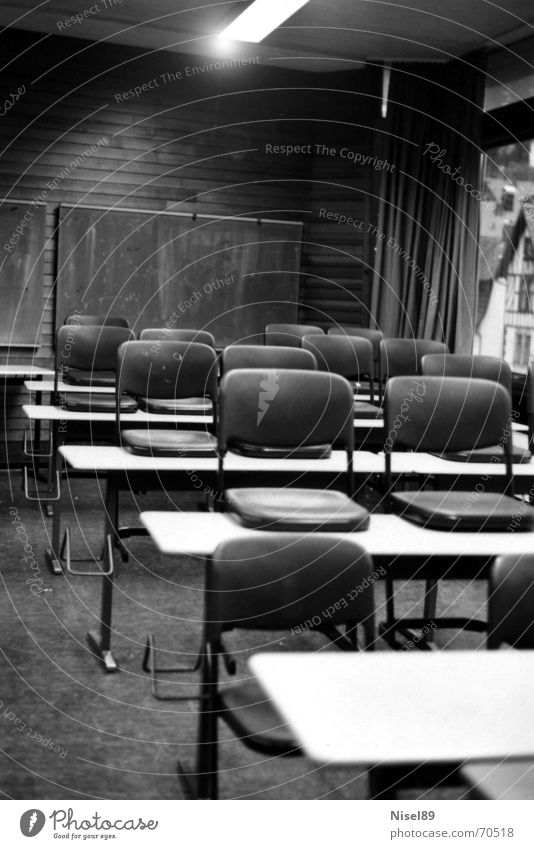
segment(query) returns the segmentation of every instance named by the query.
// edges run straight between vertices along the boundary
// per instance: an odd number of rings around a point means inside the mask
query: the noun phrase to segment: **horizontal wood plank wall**
[[[375,88],[377,74],[371,71],[328,75],[304,74],[259,66],[253,61],[236,68],[206,70],[201,59],[167,51],[148,56],[136,49],[51,36],[12,30],[0,37],[2,61],[1,86],[6,96],[23,86],[25,91],[0,120],[0,197],[47,203],[47,235],[40,335],[36,350],[0,350],[0,362],[31,362],[49,366],[53,364],[54,296],[59,202],[172,210],[190,213],[248,215],[301,220],[305,223],[301,281],[301,319],[321,318],[321,323],[356,321],[365,312],[364,262],[365,240],[357,230],[319,217],[323,206],[363,218],[372,191],[373,169],[356,166],[347,159],[316,155],[316,142],[371,153],[369,140],[376,102],[366,91]],[[29,399],[21,386],[6,388],[1,461],[15,462],[20,458],[19,444],[26,424],[19,405]],[[310,145],[308,150],[288,154],[276,145]]]

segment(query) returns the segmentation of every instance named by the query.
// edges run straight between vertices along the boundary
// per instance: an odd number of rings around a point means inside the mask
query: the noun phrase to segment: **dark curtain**
[[[478,214],[481,195],[480,176],[481,152],[479,143],[484,87],[484,76],[479,64],[455,61],[444,65],[393,65],[391,72],[388,113],[384,129],[386,165],[382,172],[376,240],[376,256],[371,296],[371,310],[376,324],[386,336],[413,336],[445,341],[453,352],[471,352],[475,318],[478,247]]]

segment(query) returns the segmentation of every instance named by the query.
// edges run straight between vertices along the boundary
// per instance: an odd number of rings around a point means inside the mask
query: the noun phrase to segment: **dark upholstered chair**
[[[170,342],[135,341],[123,344],[118,351],[116,397],[117,406],[116,419],[116,432],[118,443],[133,453],[154,456],[213,456],[216,452],[216,438],[207,430],[185,430],[176,420],[177,415],[194,412],[213,413],[214,428],[217,416],[217,358],[213,348],[199,343]],[[144,429],[122,429],[120,403],[124,395],[134,398],[141,410],[168,418],[162,421],[151,423]]]
[[[286,756],[300,753],[291,732],[257,684],[242,677],[242,684],[220,686],[219,667],[222,660],[228,665],[228,657],[223,642],[223,634],[232,630],[289,632],[307,621],[321,621],[314,630],[323,631],[338,649],[355,650],[358,646],[355,636],[359,625],[363,633],[362,648],[373,649],[375,637],[373,587],[371,583],[361,594],[353,591],[372,573],[372,560],[355,541],[334,539],[318,534],[305,536],[265,533],[228,541],[218,547],[207,567],[205,594],[204,641],[196,762],[194,769],[178,763],[179,775],[188,795],[204,799],[218,799],[218,721],[224,721],[246,746],[264,754]],[[346,624],[349,630],[343,635],[337,628]],[[335,611],[325,622],[324,610]]]
[[[327,330],[328,335],[343,335],[359,337],[369,340],[373,347],[373,358],[375,365],[375,370],[374,375],[377,380],[379,379],[380,343],[384,337],[381,331],[374,329],[361,327],[356,325],[347,325],[345,326],[337,326],[331,327]]]
[[[296,370],[235,369],[223,376],[220,389],[219,456],[219,490],[224,492],[228,509],[241,524],[257,529],[278,531],[335,530],[354,530],[364,527],[368,521],[367,511],[351,500],[353,487],[352,460],[354,440],[353,429],[353,393],[350,384],[342,377],[321,372]],[[261,487],[225,490],[224,463],[228,451],[263,459],[319,460],[328,458],[333,447],[343,450],[346,456],[345,479],[347,495],[335,489],[316,490],[290,486],[284,488]],[[306,473],[307,467],[303,465],[302,473]]]
[[[511,397],[512,387],[512,375],[510,367],[503,359],[496,357],[483,355],[431,354],[423,357],[421,361],[421,374],[432,376],[476,378],[491,380],[500,383],[508,392]],[[449,458],[459,460],[470,460],[474,462],[494,462],[493,458],[498,455],[502,455],[502,447],[497,445],[470,452],[459,452]],[[513,446],[512,463],[529,462],[531,458],[530,452],[518,446]]]
[[[501,384],[486,380],[453,377],[416,376],[391,378],[387,383],[384,403],[385,415],[385,480],[388,506],[405,519],[429,528],[447,531],[511,531],[517,511],[523,505],[512,497],[513,485],[511,454],[511,403],[509,393]],[[503,445],[505,474],[493,475],[493,482],[501,480],[503,492],[464,490],[420,490],[394,493],[390,458],[395,450],[425,451],[448,456],[452,452],[476,450],[499,443]],[[434,617],[435,601],[429,594],[435,592],[436,582],[430,582],[432,586],[427,588],[427,609],[424,620],[403,620],[403,627],[421,627]],[[393,583],[389,578],[386,582],[389,628],[399,628],[393,609]],[[448,619],[441,621],[440,627],[466,627],[477,630],[485,628],[484,623]],[[534,508],[524,504],[524,516],[519,530],[531,530],[534,526]]]
[[[362,338],[338,335],[308,335],[303,338],[302,346],[305,350],[309,350],[316,358],[319,370],[342,375],[357,388],[363,379],[367,379],[369,384],[370,402],[354,400],[354,418],[376,418],[382,415],[381,409],[374,404],[374,374],[373,349],[370,341]]]
[[[449,350],[446,344],[438,341],[422,339],[392,338],[384,338],[380,344],[380,369],[382,383],[391,377],[421,374],[421,361],[424,356],[430,354],[446,354]]]
[[[117,352],[120,345],[135,338],[133,331],[123,327],[95,325],[64,325],[58,329],[56,340],[56,360],[54,402],[60,404],[62,408],[74,412],[113,412],[115,408],[115,399],[113,393],[107,394],[98,392],[98,388],[115,386]],[[137,405],[133,399],[122,399],[122,412],[135,412]],[[58,388],[60,379],[73,386],[73,392],[60,392]],[[76,387],[91,387],[97,391],[84,392],[76,391]]]

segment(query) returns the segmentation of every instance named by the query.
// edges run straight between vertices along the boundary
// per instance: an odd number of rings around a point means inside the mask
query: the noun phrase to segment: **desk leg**
[[[63,469],[63,461],[59,451],[59,443],[55,449],[54,469],[58,474],[53,477],[57,479],[60,490],[59,494],[60,498],[55,504],[55,508],[52,514],[52,523],[51,548],[45,551],[45,560],[52,573],[58,575],[63,574],[60,551],[61,545],[60,541],[61,527],[61,506],[63,494],[63,487],[61,478]],[[54,437],[54,441],[57,442],[57,437]],[[63,444],[63,439],[60,443]]]
[[[50,458],[48,472],[48,495],[51,496],[57,477],[56,473],[58,470],[61,476],[61,463],[58,459],[58,449],[59,445],[58,430],[59,426],[58,422],[52,422],[50,426]],[[45,503],[45,508],[48,516],[52,517],[55,513],[53,506],[49,503]]]
[[[106,487],[105,512],[105,542],[103,566],[104,571],[102,587],[100,627],[99,632],[89,631],[87,637],[91,648],[103,663],[106,673],[116,672],[117,665],[111,650],[112,618],[113,591],[114,581],[113,556],[113,549],[117,539],[118,486],[112,474],[108,473]]]

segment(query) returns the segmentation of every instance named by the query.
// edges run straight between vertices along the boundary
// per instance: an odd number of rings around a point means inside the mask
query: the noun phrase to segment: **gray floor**
[[[174,770],[178,756],[192,764],[196,736],[197,676],[182,675],[179,684],[169,683],[165,692],[193,697],[187,702],[156,702],[151,695],[149,679],[142,669],[145,636],[153,631],[162,650],[161,663],[180,664],[190,662],[199,643],[203,577],[202,563],[192,558],[161,558],[148,539],[130,539],[130,560],[122,566],[115,593],[113,645],[121,669],[114,675],[105,675],[86,644],[86,631],[97,626],[99,615],[100,579],[85,577],[54,577],[47,572],[42,558],[51,524],[36,505],[28,505],[21,496],[19,476],[0,476],[0,512],[3,530],[0,543],[1,594],[0,599],[1,694],[0,717],[0,792],[5,799],[166,799],[183,798]],[[305,758],[265,759],[247,749],[221,725],[221,797],[234,798],[291,799],[359,799],[368,797],[366,774],[356,769],[318,768]],[[73,509],[68,519],[73,531],[74,555],[86,555],[84,539],[98,550],[102,527],[101,496],[95,483],[78,480],[73,486]],[[287,634],[237,634],[228,642],[239,662],[238,676],[247,676],[246,658],[251,651],[266,647],[284,650],[316,647],[325,643],[317,634],[298,639]],[[440,611],[485,615],[485,585],[445,582],[440,588]],[[135,519],[140,508],[173,506],[165,495],[149,495],[124,504],[122,517]],[[421,611],[422,583],[399,587],[400,611]],[[436,638],[440,646],[473,647],[482,644],[481,635],[441,633]],[[14,506],[40,570],[31,567],[12,522]],[[191,497],[185,495],[175,503],[185,510],[196,506]],[[377,587],[378,620],[383,619],[383,588]],[[461,789],[431,793],[440,798],[461,796]],[[378,650],[389,650],[379,641]]]

